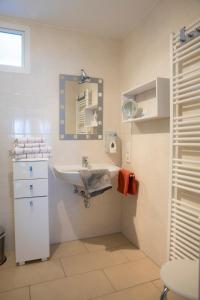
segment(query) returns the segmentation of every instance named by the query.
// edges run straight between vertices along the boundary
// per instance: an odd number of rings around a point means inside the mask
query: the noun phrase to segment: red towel
[[[129,178],[129,182],[128,193],[132,195],[133,195],[137,194],[137,190],[138,184],[137,180],[135,178],[134,174],[132,173],[134,175]]]
[[[128,193],[133,195],[137,193],[137,181],[136,181],[134,173],[129,171],[125,169],[121,169],[119,172],[118,177],[118,187],[117,189],[118,191],[126,196],[127,196]]]

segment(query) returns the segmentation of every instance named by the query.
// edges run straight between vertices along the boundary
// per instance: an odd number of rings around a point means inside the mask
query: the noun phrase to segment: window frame
[[[26,73],[30,73],[30,29],[28,26],[5,23],[0,22],[0,32],[12,34],[16,34],[21,35],[22,39],[22,66],[6,65],[0,64],[0,71],[7,72]]]

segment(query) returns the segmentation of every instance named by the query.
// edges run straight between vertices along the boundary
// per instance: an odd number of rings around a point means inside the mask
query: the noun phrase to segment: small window
[[[3,26],[0,23],[0,71],[15,72],[29,72],[30,67],[29,58],[29,29],[21,26],[11,26],[9,25]]]

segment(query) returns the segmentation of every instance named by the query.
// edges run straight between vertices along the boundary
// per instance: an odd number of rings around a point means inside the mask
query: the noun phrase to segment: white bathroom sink
[[[80,165],[57,165],[53,166],[54,171],[57,176],[65,180],[72,185],[83,186],[83,183],[80,174],[79,170],[87,170],[87,168],[83,167]],[[111,178],[113,178],[117,175],[120,168],[118,166],[111,164],[91,164],[89,169],[95,170],[96,169],[107,169],[110,173]]]

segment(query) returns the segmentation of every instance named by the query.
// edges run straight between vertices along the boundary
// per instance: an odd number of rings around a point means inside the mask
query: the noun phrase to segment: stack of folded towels
[[[46,144],[43,138],[44,137],[23,137],[15,140],[14,144],[14,148],[12,152],[13,159],[14,158],[18,160],[18,159],[22,159],[41,158],[50,158],[51,156],[51,147]]]

